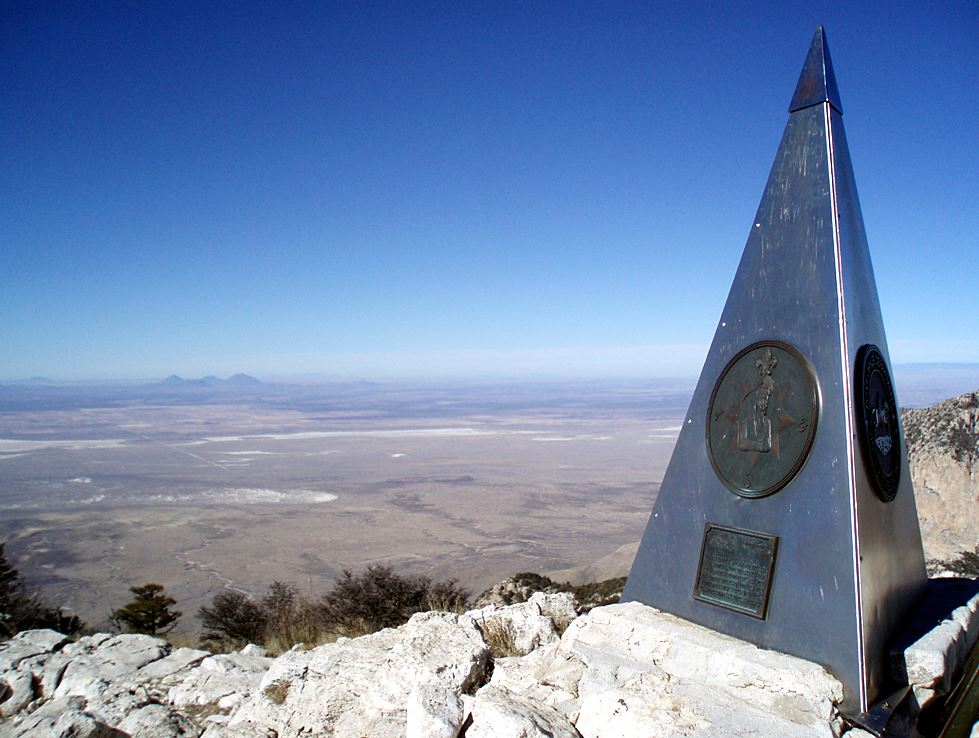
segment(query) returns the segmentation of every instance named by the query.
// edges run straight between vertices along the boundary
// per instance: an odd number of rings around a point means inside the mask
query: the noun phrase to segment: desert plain
[[[276,580],[290,583],[312,598],[327,592],[342,570],[359,571],[372,564],[387,564],[399,573],[457,580],[475,594],[517,572],[532,571],[580,581],[621,575],[643,531],[686,413],[695,380],[632,380],[517,382],[270,384],[244,377],[237,381],[179,380],[109,385],[29,383],[0,385],[0,537],[9,559],[49,604],[71,607],[92,627],[105,627],[112,610],[130,601],[129,587],[153,581],[164,585],[184,614],[176,631],[197,635],[197,611],[225,587],[260,596]],[[979,367],[908,366],[895,372],[902,405],[926,405],[975,387]]]
[[[0,424],[0,537],[17,568],[49,603],[69,606],[93,626],[105,625],[111,611],[129,601],[128,587],[148,582],[163,583],[184,614],[179,630],[195,633],[197,610],[224,587],[261,595],[274,580],[289,582],[314,597],[327,591],[339,573],[381,563],[400,573],[455,579],[475,593],[518,571],[548,572],[586,566],[641,536],[686,410],[693,383],[470,384],[449,385],[352,384],[305,386],[264,385],[241,388],[142,386],[115,388],[35,388],[26,401],[23,392],[4,394]]]

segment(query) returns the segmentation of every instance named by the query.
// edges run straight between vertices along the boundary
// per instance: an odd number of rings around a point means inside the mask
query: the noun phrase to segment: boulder
[[[55,652],[68,642],[67,637],[52,630],[45,629],[21,631],[5,642],[0,643],[0,675],[7,671],[16,669],[19,663],[26,659]]]
[[[120,731],[135,738],[197,738],[202,733],[202,729],[188,717],[166,706],[157,704],[149,704],[131,712],[117,725]]]
[[[105,640],[78,654],[68,663],[54,692],[55,698],[79,695],[91,697],[98,694],[106,682],[131,675],[145,665],[158,660],[169,653],[171,646],[164,640],[146,635],[122,634]]]
[[[566,715],[570,715],[577,711],[577,683],[583,671],[579,671],[572,684],[556,684],[554,680],[543,681],[542,676],[554,662],[558,644],[538,649],[525,657],[495,658],[493,671],[489,686],[520,696],[536,704],[554,707]]]
[[[530,605],[535,605],[541,614],[551,619],[556,630],[561,633],[578,617],[579,613],[574,595],[566,592],[556,593],[549,593],[539,592],[532,595],[528,601]]]
[[[162,640],[145,636],[88,636],[72,643],[48,630],[24,634],[0,646],[0,738],[60,736],[175,738],[202,734],[209,738],[341,736],[457,738],[572,736],[579,738],[644,737],[736,738],[774,734],[782,738],[838,738],[846,729],[836,708],[842,698],[842,685],[816,664],[754,646],[634,602],[601,607],[573,620],[559,638],[560,625],[575,615],[574,602],[567,594],[538,594],[514,606],[491,605],[463,615],[430,612],[417,614],[404,626],[303,651],[299,646],[273,660],[257,645],[217,656],[197,649],[173,649]],[[917,697],[892,725],[896,735],[912,734],[916,708],[947,692],[979,637],[979,581],[937,578],[904,641],[893,653],[894,678],[910,677]],[[489,623],[505,625],[517,655],[492,653]]]
[[[541,614],[540,606],[529,602],[503,607],[492,605],[466,613],[476,621],[484,638],[493,654],[503,656],[526,655],[542,645],[557,642],[558,636],[552,619]]]
[[[163,658],[149,663],[143,666],[136,672],[135,677],[137,681],[144,682],[158,680],[165,680],[200,664],[203,660],[212,655],[208,651],[186,648],[178,648]]]
[[[84,699],[79,697],[69,697],[48,701],[20,720],[0,724],[0,738],[84,738],[126,738],[124,734],[101,722],[85,709]]]
[[[924,708],[936,699],[947,694],[979,638],[979,581],[954,578],[930,579],[927,595],[915,615],[904,637],[898,640],[891,654],[891,665],[895,683],[908,683],[912,686],[917,708]]]
[[[249,644],[240,649],[238,653],[245,656],[254,656],[263,657],[267,656],[267,650],[263,647],[256,644]]]
[[[842,685],[819,665],[788,655],[759,648],[749,643],[724,635],[638,603],[626,603],[596,609],[572,623],[562,639],[559,653],[579,659],[586,667],[578,686],[579,698],[583,699],[597,691],[601,691],[641,672],[662,679],[705,686],[715,691],[721,691],[741,702],[803,724],[826,724],[836,717],[836,706],[842,699]]]
[[[0,704],[0,717],[8,717],[17,713],[35,699],[34,676],[30,671],[18,671],[5,676],[4,681],[7,687],[3,694],[3,700]]]
[[[276,659],[258,687],[234,713],[226,725],[210,727],[205,735],[265,736],[273,731],[281,738],[300,735],[398,737],[406,735],[409,694],[423,684],[430,689],[414,696],[413,717],[424,723],[425,702],[449,701],[449,697],[434,697],[438,692],[459,694],[474,688],[483,675],[487,661],[487,649],[473,618],[446,613],[427,612],[414,615],[406,625],[354,639],[342,639],[307,652],[291,651]]]
[[[581,738],[579,733],[564,714],[552,707],[538,704],[526,698],[493,686],[486,686],[477,693],[470,709],[472,723],[466,733],[466,738]]]
[[[236,707],[246,696],[257,688],[274,660],[266,657],[234,653],[209,656],[200,661],[198,666],[181,673],[182,677],[169,689],[166,700],[171,705],[183,708],[210,705],[225,711]]]
[[[406,704],[406,738],[456,738],[463,723],[464,711],[460,693],[454,689],[428,684],[415,685],[409,693]]]

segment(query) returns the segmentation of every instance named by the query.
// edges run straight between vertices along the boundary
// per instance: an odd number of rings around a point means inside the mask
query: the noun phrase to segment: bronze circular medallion
[[[856,399],[859,433],[864,452],[870,463],[870,470],[877,494],[885,502],[891,502],[896,496],[900,480],[901,462],[901,446],[898,428],[897,405],[889,372],[882,354],[876,346],[867,343],[858,352],[855,376],[856,382]]]
[[[708,408],[707,439],[709,457],[717,475],[731,490],[742,497],[755,498],[772,494],[788,484],[803,466],[813,442],[819,413],[819,394],[815,373],[807,359],[794,347],[778,341],[763,341],[744,348],[725,367],[715,385]]]

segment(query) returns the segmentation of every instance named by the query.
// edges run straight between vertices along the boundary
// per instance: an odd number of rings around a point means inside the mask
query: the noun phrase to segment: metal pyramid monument
[[[789,118],[722,315],[623,595],[756,644],[821,663],[845,684],[844,709],[852,714],[864,713],[887,692],[887,646],[927,585],[924,558],[899,415],[888,368],[889,357],[869,253],[842,122],[842,107],[822,27],[816,31],[790,106]]]

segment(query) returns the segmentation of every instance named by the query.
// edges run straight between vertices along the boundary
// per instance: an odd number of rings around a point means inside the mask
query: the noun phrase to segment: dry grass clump
[[[290,686],[288,682],[281,681],[270,683],[263,691],[264,696],[272,703],[278,705],[282,705],[287,698]]]
[[[575,618],[570,617],[564,612],[559,613],[550,611],[547,607],[541,607],[541,614],[550,619],[558,636],[562,636]]]
[[[484,619],[479,622],[479,626],[490,653],[492,659],[525,655],[517,646],[511,624],[503,618]]]

